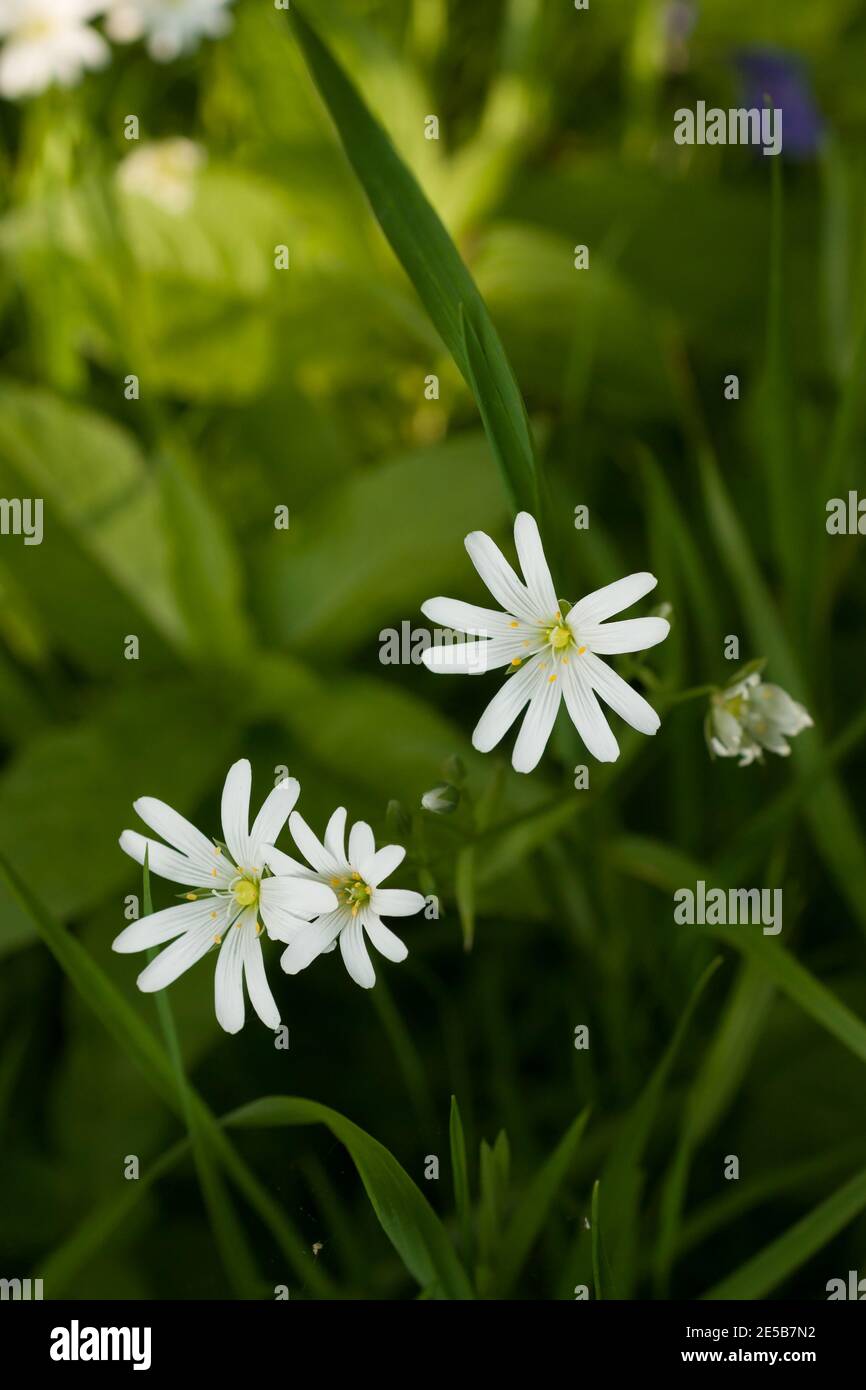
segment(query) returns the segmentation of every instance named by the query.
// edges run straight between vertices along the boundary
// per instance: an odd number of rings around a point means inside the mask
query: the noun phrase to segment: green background
[[[862,539],[826,536],[825,505],[863,479],[865,14],[860,0],[703,1],[683,62],[661,40],[664,4],[620,1],[577,13],[567,0],[388,0],[305,7],[438,212],[485,299],[526,402],[545,499],[545,537],[562,597],[649,567],[673,622],[669,640],[643,658],[616,660],[663,715],[655,740],[633,735],[614,717],[623,755],[575,792],[573,767],[590,761],[563,715],[541,766],[527,779],[509,768],[510,743],[482,758],[468,740],[499,678],[465,682],[379,661],[381,631],[411,621],[434,593],[485,601],[461,542],[471,528],[491,531],[511,556],[510,500],[473,396],[373,217],[285,14],[241,0],[230,36],[164,68],[135,45],[75,88],[0,108],[3,205],[0,227],[0,495],[45,498],[44,544],[0,537],[0,851],[19,887],[0,884],[0,1276],[46,1275],[45,1297],[206,1298],[245,1293],[392,1299],[466,1291],[440,1244],[453,1245],[481,1297],[570,1298],[579,1283],[606,1297],[826,1297],[826,1280],[864,1268],[866,1006]],[[262,1096],[302,1096],[337,1109],[390,1150],[444,1224],[411,1192],[394,1228],[376,1164],[366,1190],[339,1133],[310,1124],[231,1133],[231,1144],[295,1228],[282,1245],[234,1182],[213,1130],[191,1119],[197,1150],[154,1177],[154,1162],[185,1134],[134,1020],[162,1038],[154,1002],[134,990],[139,961],[109,950],[142,877],[116,845],[138,795],[159,796],[216,836],[221,781],[238,756],[252,760],[254,810],[283,764],[302,782],[301,811],[318,832],[338,803],[389,840],[388,801],[412,814],[408,859],[392,883],[439,895],[441,918],[398,922],[411,954],[399,968],[377,959],[377,990],[359,991],[334,955],[289,980],[264,950],[291,1047],[281,1052],[255,1017],[232,1039],[214,1020],[210,959],[168,994],[188,1081],[218,1117]],[[737,97],[735,53],[758,44],[800,56],[826,127],[819,149],[801,159],[673,145],[673,110]],[[747,769],[709,759],[701,731],[707,699],[682,693],[729,679],[728,633],[814,716],[790,758]],[[143,142],[186,135],[207,151],[191,208],[177,215],[117,186],[128,114],[138,114]],[[782,936],[674,926],[671,893],[697,880],[784,888]],[[465,762],[464,798],[447,822],[419,810],[454,754]],[[455,1217],[448,1106],[456,1094],[466,1136],[470,1200]],[[423,256],[430,228],[410,207],[409,232]],[[173,887],[154,878],[155,907],[170,905]],[[129,1154],[142,1160],[138,1186],[122,1177]],[[588,1105],[586,1128],[550,1154]],[[740,400],[723,399],[726,374],[739,375]],[[276,245],[290,246],[291,269],[274,270]],[[141,400],[124,400],[127,374],[140,377]],[[700,975],[718,954],[722,962],[695,1001]],[[740,1157],[740,1181],[724,1179],[725,1156]],[[275,506],[290,507],[290,530],[274,530]],[[575,245],[589,246],[589,270],[573,269]],[[572,527],[577,504],[590,507],[589,530]],[[423,138],[428,114],[440,117],[439,142]],[[140,637],[139,661],[122,656],[129,633]],[[428,374],[440,377],[439,401],[423,396]]]

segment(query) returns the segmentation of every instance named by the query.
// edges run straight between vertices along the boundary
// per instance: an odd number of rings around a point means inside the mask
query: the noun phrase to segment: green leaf
[[[317,1102],[295,1097],[268,1097],[249,1103],[232,1117],[232,1126],[247,1128],[268,1128],[322,1123],[345,1146],[358,1172],[380,1224],[408,1270],[424,1291],[435,1287],[445,1298],[470,1299],[474,1296],[469,1281],[440,1220],[418,1188],[387,1148],[340,1113]]]
[[[782,1235],[749,1260],[738,1270],[708,1290],[702,1297],[709,1300],[750,1300],[763,1298],[805,1263],[866,1209],[866,1170],[863,1170]]]
[[[311,74],[335,124],[346,153],[385,234],[413,284],[432,321],[476,397],[488,437],[514,505],[537,513],[538,490],[533,450],[522,399],[497,334],[479,292],[447,232],[413,176],[347,76],[316,31],[309,24],[295,4],[289,16]]]
[[[264,1284],[256,1269],[255,1261],[229,1195],[213,1157],[206,1130],[192,1105],[177,1029],[167,991],[163,989],[156,994],[155,1001],[166,1047],[173,1069],[204,1203],[214,1238],[229,1283],[238,1298],[256,1299],[261,1296]],[[142,915],[146,917],[153,913],[149,865],[149,851],[145,850],[143,873]],[[158,953],[155,947],[146,952],[148,961],[155,959]]]
[[[455,1205],[462,1233],[464,1259],[471,1262],[472,1250],[472,1217],[467,1155],[463,1124],[456,1096],[451,1096],[449,1128],[450,1149]]]
[[[251,643],[242,601],[240,565],[228,531],[221,517],[208,500],[191,464],[183,458],[172,455],[163,458],[160,469],[160,480],[174,589],[186,620],[192,648],[202,662],[240,667],[248,655]]]
[[[126,1051],[155,1091],[172,1110],[183,1118],[183,1109],[171,1062],[149,1029],[71,932],[65,929],[42,907],[0,854],[0,881],[29,915],[37,931],[72,984],[112,1036]],[[190,1106],[226,1172],[267,1226],[280,1249],[303,1281],[314,1291],[323,1295],[331,1290],[330,1281],[305,1257],[303,1245],[291,1223],[221,1130],[212,1113],[194,1090],[189,1089]]]
[[[569,1175],[583,1135],[589,1115],[588,1108],[576,1118],[521,1196],[519,1204],[500,1244],[496,1270],[496,1287],[504,1296],[513,1287],[532,1248],[544,1227],[560,1188]]]
[[[697,1005],[709,982],[723,961],[718,956],[701,975],[691,995],[670,1041],[637,1102],[632,1107],[616,1139],[612,1155],[603,1173],[603,1178],[610,1217],[608,1222],[607,1241],[617,1272],[621,1297],[630,1297],[636,1269],[640,1232],[640,1202],[644,1181],[643,1158],[671,1070],[691,1024]]]

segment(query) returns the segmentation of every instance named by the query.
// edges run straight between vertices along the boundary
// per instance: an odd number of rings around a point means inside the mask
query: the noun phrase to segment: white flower
[[[522,583],[492,539],[481,531],[466,536],[465,546],[480,576],[505,612],[495,611],[444,597],[430,599],[421,606],[427,619],[478,640],[447,646],[430,646],[422,656],[431,671],[475,674],[499,667],[511,667],[507,680],[482,715],[471,740],[482,753],[493,749],[528,704],[513,752],[513,768],[528,773],[537,766],[552,731],[561,698],[588,751],[600,761],[613,761],[619,756],[619,746],[595,697],[599,696],[637,731],[654,735],[661,722],[652,707],[599,657],[642,650],[661,642],[669,632],[669,622],[657,616],[608,623],[604,621],[650,592],[658,581],[649,573],[635,573],[581,598],[572,608],[557,598],[534,518],[524,511],[515,519],[514,539],[523,575]]]
[[[107,0],[0,0],[0,36],[5,40],[0,57],[0,95],[12,99],[34,95],[55,83],[65,86],[73,85],[85,70],[99,68],[109,61],[110,51],[104,39],[86,22],[105,10]]]
[[[106,27],[111,38],[118,42],[131,42],[144,37],[151,57],[158,61],[167,62],[178,57],[181,53],[195,48],[201,37],[216,38],[226,33],[231,28],[231,18],[226,10],[233,0],[115,0],[109,13]]]
[[[763,683],[760,673],[753,672],[712,697],[704,731],[712,755],[722,757],[738,757],[740,767],[762,760],[764,749],[784,757],[790,755],[790,745],[786,740],[813,726],[813,721],[803,706],[796,702],[780,686]]]
[[[205,162],[206,154],[201,146],[183,136],[147,144],[129,154],[117,167],[118,184],[125,192],[143,197],[174,215],[181,215],[189,209],[194,201],[196,176]]]
[[[263,877],[264,849],[279,835],[299,795],[299,783],[288,778],[269,793],[250,830],[249,823],[251,764],[245,758],[232,765],[223,787],[221,813],[225,847],[210,841],[181,815],[159,800],[147,796],[133,803],[140,818],[168,842],[168,846],[126,829],[120,837],[121,848],[141,865],[147,856],[150,872],[191,888],[182,904],[152,914],[130,925],[113,941],[113,949],[122,953],[142,951],[172,941],[138,976],[138,987],[152,993],[172,983],[216,945],[220,947],[215,971],[215,1006],[218,1023],[229,1033],[239,1032],[245,1020],[243,981],[256,1014],[271,1029],[280,1027],[280,1016],[266,979],[260,939],[259,914],[271,938],[286,940],[319,912],[329,912],[337,906],[334,891],[307,877]]]
[[[275,874],[304,874],[336,891],[339,906],[292,936],[280,962],[287,973],[296,974],[324,952],[334,949],[338,938],[343,959],[350,976],[365,989],[375,985],[375,974],[367,949],[364,932],[382,956],[397,963],[407,958],[407,946],[381,921],[382,916],[410,916],[424,908],[425,897],[414,891],[381,888],[382,882],[400,865],[406,853],[403,847],[389,844],[376,851],[373,833],[368,823],[356,822],[350,829],[347,854],[345,846],[346,810],[340,806],[330,817],[322,844],[297,811],[290,816],[289,828],[295,843],[312,868],[297,863],[279,850],[266,849],[265,860]]]

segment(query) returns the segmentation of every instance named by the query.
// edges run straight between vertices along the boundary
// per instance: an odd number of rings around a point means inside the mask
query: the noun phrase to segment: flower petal
[[[306,864],[296,860],[282,851],[271,845],[263,845],[262,850],[263,863],[269,867],[274,874],[280,876],[286,875],[294,877],[315,877],[315,871]]]
[[[367,860],[362,875],[369,886],[375,888],[393,873],[404,860],[406,852],[405,848],[398,845],[393,844],[384,846],[373,855],[371,859]]]
[[[647,617],[602,624],[581,624],[578,639],[580,643],[588,646],[592,652],[603,655],[635,652],[647,649],[663,641],[671,630],[668,620],[656,617]]]
[[[271,790],[257,815],[249,836],[251,857],[252,861],[249,867],[260,868],[262,863],[262,847],[273,844],[278,837],[298,799],[300,791],[300,785],[296,778],[287,778]]]
[[[324,844],[326,850],[332,857],[336,863],[341,865],[347,863],[345,844],[345,829],[347,817],[346,807],[339,807],[332,813],[325,831]]]
[[[157,833],[173,848],[184,855],[199,867],[209,871],[213,864],[217,849],[210,840],[184,817],[160,800],[150,797],[141,797],[133,803],[136,812],[149,828]]]
[[[659,716],[648,702],[603,661],[588,652],[581,659],[581,669],[594,689],[627,723],[640,732],[654,735],[660,725]]]
[[[275,936],[279,928],[291,929],[303,925],[304,920],[336,910],[338,905],[336,896],[331,888],[316,879],[281,876],[264,879],[260,885],[260,902],[261,914],[270,935]]]
[[[217,960],[214,985],[215,1010],[218,1023],[227,1033],[234,1034],[240,1031],[244,1024],[245,1010],[243,987],[243,955],[244,949],[243,928],[237,925],[231,927],[224,938]]]
[[[363,915],[363,927],[377,951],[387,959],[396,963],[403,961],[408,955],[408,949],[403,941],[377,917],[375,913],[368,910]]]
[[[491,662],[493,643],[481,638],[471,638],[464,642],[448,642],[430,646],[421,653],[422,662],[431,672],[449,674],[466,674],[473,675],[484,674],[494,666],[505,662]]]
[[[628,607],[654,588],[658,582],[655,576],[647,572],[638,572],[607,585],[581,598],[568,613],[567,621],[573,632],[584,623],[599,623]]]
[[[575,658],[563,667],[563,694],[568,712],[589,753],[601,762],[613,762],[619,757],[619,747],[588,681],[581,673],[582,658]]]
[[[319,873],[332,877],[339,876],[343,868],[324,847],[299,813],[295,810],[289,818],[289,828],[296,845],[312,867]]]
[[[452,630],[484,637],[508,634],[514,621],[511,615],[446,597],[435,597],[424,602],[421,606],[422,613],[433,623]]]
[[[532,695],[514,746],[512,764],[517,772],[530,773],[539,763],[552,731],[561,700],[561,687],[558,672],[546,673]]]
[[[497,745],[514,722],[544,676],[538,656],[534,656],[514,674],[507,678],[482,715],[472,735],[473,746],[481,752],[488,752]]]
[[[520,512],[515,520],[514,536],[517,552],[527,589],[537,610],[551,617],[559,610],[556,592],[546,559],[536,520],[529,512]]]
[[[138,988],[144,992],[150,993],[163,989],[172,983],[207,954],[214,942],[214,933],[210,924],[203,924],[187,932],[164,949],[137,977]]]
[[[473,564],[482,580],[501,606],[508,612],[531,623],[547,620],[553,615],[539,613],[534,601],[509,564],[498,547],[487,534],[476,530],[465,537],[465,545]]]
[[[143,836],[137,831],[123,830],[119,842],[121,849],[140,864],[144,865],[146,852],[150,871],[177,884],[212,888],[227,886],[234,875],[224,856],[219,855],[214,851],[213,867],[209,870],[197,866],[184,856],[158,842]]]
[[[252,929],[246,925],[240,930],[243,941],[243,966],[247,990],[251,1004],[259,1018],[269,1029],[276,1030],[280,1025],[280,1014],[267,980],[261,943],[253,925]]]
[[[375,840],[371,827],[362,820],[353,824],[350,830],[348,848],[348,861],[351,868],[361,874],[367,882],[367,869],[375,855]]]
[[[281,958],[281,966],[286,973],[293,975],[306,968],[320,954],[331,948],[340,932],[352,921],[351,912],[342,909],[318,919],[305,927],[288,945]]]
[[[371,899],[371,908],[378,916],[406,916],[413,915],[424,908],[426,901],[425,897],[420,893],[408,890],[376,888]]]
[[[130,924],[112,941],[112,950],[121,953],[132,953],[161,945],[179,935],[201,925],[213,923],[212,931],[216,933],[219,929],[219,923],[225,920],[227,909],[225,901],[208,896],[194,903],[184,903],[148,915]]]
[[[363,929],[359,919],[355,917],[340,935],[339,943],[346,968],[352,979],[363,988],[372,988],[375,983],[375,974],[364,939]]]
[[[225,781],[221,801],[221,817],[225,842],[239,869],[248,867],[249,851],[249,807],[252,775],[250,761],[242,758],[230,768]]]

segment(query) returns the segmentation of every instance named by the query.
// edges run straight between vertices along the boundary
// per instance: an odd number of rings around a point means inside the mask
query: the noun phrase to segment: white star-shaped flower
[[[201,38],[218,38],[231,28],[231,17],[227,12],[232,0],[113,0],[106,26],[110,37],[117,42],[130,42],[144,38],[151,57],[160,62],[172,61],[182,53],[195,48]]]
[[[106,0],[3,0],[0,4],[0,36],[4,41],[0,57],[0,95],[11,100],[34,95],[54,84],[71,87],[85,70],[98,68],[109,62],[110,50],[104,39],[87,22],[106,9]]]
[[[381,884],[404,861],[405,848],[388,844],[377,851],[372,830],[364,821],[352,824],[346,853],[345,842],[347,809],[340,807],[330,816],[323,845],[299,814],[293,811],[289,823],[290,834],[311,868],[272,848],[265,851],[265,860],[275,874],[305,874],[311,879],[328,886],[337,894],[337,908],[287,937],[289,943],[280,963],[288,974],[297,974],[324,952],[334,950],[338,938],[345,966],[353,980],[364,988],[372,988],[376,979],[365,941],[365,932],[374,946],[387,959],[399,963],[409,954],[405,945],[380,919],[384,916],[410,916],[424,908],[425,898],[419,893],[407,890],[381,888]]]
[[[254,1011],[271,1030],[280,1027],[280,1015],[266,978],[260,939],[259,915],[270,937],[285,941],[319,913],[328,913],[338,906],[334,890],[306,875],[281,877],[265,874],[265,850],[278,836],[298,798],[300,788],[296,779],[286,779],[269,793],[250,830],[249,821],[251,766],[244,758],[230,768],[222,794],[221,815],[225,846],[212,842],[180,814],[159,800],[145,796],[133,804],[142,820],[167,841],[167,845],[126,829],[120,837],[121,848],[141,865],[147,857],[150,872],[188,887],[183,904],[153,913],[130,925],[113,941],[113,949],[126,954],[170,943],[140,974],[136,983],[145,993],[167,987],[213,948],[219,945],[215,976],[215,1009],[218,1022],[228,1033],[237,1033],[245,1023],[244,982]]]
[[[642,733],[655,734],[661,722],[649,703],[600,658],[606,655],[644,650],[664,640],[670,624],[658,616],[611,622],[605,620],[636,602],[658,583],[650,573],[635,573],[589,594],[570,607],[557,598],[534,517],[523,511],[515,520],[514,537],[524,581],[520,580],[493,540],[481,531],[466,536],[465,545],[479,575],[505,611],[496,611],[441,596],[424,602],[421,610],[431,622],[461,632],[471,639],[465,643],[431,646],[422,655],[430,671],[475,674],[496,668],[510,667],[507,680],[484,712],[471,738],[478,751],[487,752],[497,745],[527,705],[511,762],[516,771],[528,773],[537,766],[551,733],[562,700],[588,751],[600,761],[615,761],[620,749],[596,698],[600,696],[623,720]]]

